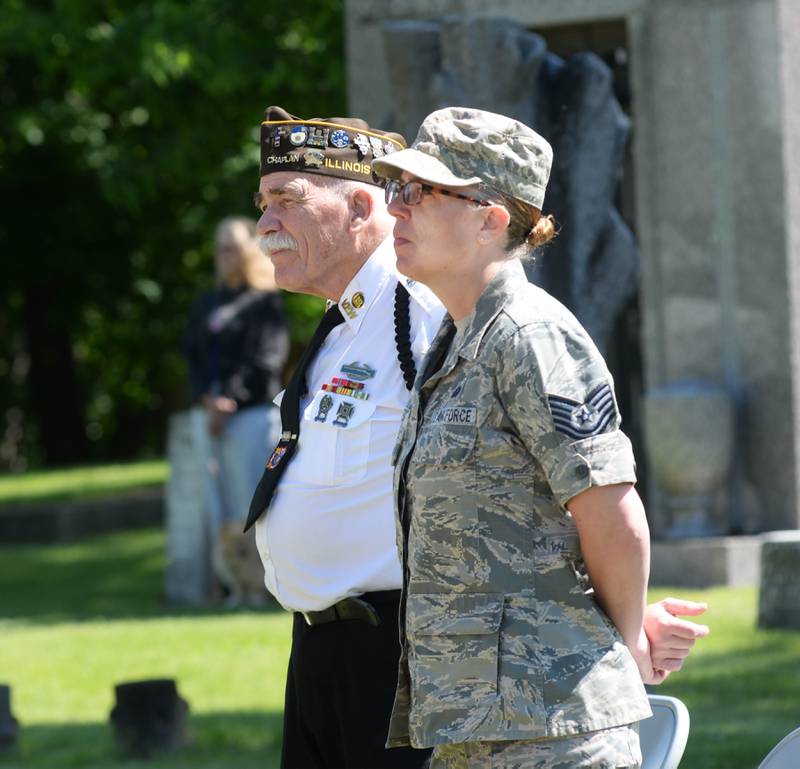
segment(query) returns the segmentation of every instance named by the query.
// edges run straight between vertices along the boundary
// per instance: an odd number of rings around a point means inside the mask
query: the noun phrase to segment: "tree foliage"
[[[122,0],[5,0],[0,11],[0,188],[4,202],[0,231],[0,405],[0,467],[128,457],[161,450],[166,415],[185,404],[184,369],[178,346],[190,303],[212,276],[211,237],[218,219],[232,213],[251,213],[258,172],[258,128],[265,106],[277,103],[303,116],[344,114],[341,2],[320,0],[314,3],[205,0],[155,0],[145,3]],[[290,304],[299,319],[313,311],[295,298]]]

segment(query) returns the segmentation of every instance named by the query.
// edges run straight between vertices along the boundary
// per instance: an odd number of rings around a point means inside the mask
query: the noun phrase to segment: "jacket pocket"
[[[412,707],[424,712],[458,709],[468,709],[489,704],[496,698],[498,691],[498,652],[500,628],[503,614],[504,595],[496,593],[466,594],[441,593],[429,594],[407,595],[406,627],[409,651],[408,658],[411,677]]]
[[[439,466],[450,465],[462,466],[467,463],[474,468],[474,456],[477,431],[474,426],[467,427],[425,423],[421,428],[418,435],[415,450],[415,461],[421,463],[432,463]]]

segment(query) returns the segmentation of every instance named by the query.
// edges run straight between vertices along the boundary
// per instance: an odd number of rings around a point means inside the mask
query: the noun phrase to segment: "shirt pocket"
[[[494,702],[498,693],[498,655],[500,628],[503,614],[504,595],[496,593],[464,594],[442,593],[425,593],[407,595],[406,627],[409,649],[408,657],[414,709],[426,712],[485,706]]]
[[[329,486],[358,481],[366,475],[370,456],[371,418],[376,408],[375,403],[363,400],[354,399],[320,390],[304,410],[300,427],[299,451],[297,459],[299,477],[303,482],[317,486]]]
[[[433,465],[462,466],[466,463],[473,465],[477,433],[477,429],[473,426],[455,426],[431,422],[427,422],[421,428],[418,435],[415,450],[415,461],[426,464]]]

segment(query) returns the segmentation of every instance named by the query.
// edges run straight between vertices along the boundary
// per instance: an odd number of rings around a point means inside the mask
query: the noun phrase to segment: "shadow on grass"
[[[760,631],[761,639],[759,645],[747,644],[745,638],[741,645],[719,653],[703,654],[691,668],[670,679],[664,686],[651,689],[655,693],[675,695],[685,702],[690,712],[691,724],[689,739],[682,764],[693,769],[751,769],[759,764],[774,745],[785,735],[800,724],[800,711],[786,704],[796,703],[800,686],[800,633],[796,631]]]
[[[254,712],[190,714],[189,728],[193,738],[191,744],[169,753],[163,753],[147,760],[122,756],[114,744],[110,723],[55,724],[22,726],[18,749],[10,754],[0,754],[0,769],[269,769],[279,766],[282,714],[270,711]]]
[[[102,617],[113,619],[209,615],[231,612],[219,606],[185,607],[168,605],[164,600],[164,586],[166,537],[163,530],[151,528],[117,532],[66,544],[8,545],[0,547],[0,620],[20,620],[42,624]],[[260,611],[278,611],[277,604],[271,604]]]

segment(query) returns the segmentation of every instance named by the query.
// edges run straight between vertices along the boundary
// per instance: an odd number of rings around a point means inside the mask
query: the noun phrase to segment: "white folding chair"
[[[770,752],[760,764],[758,769],[797,769],[800,765],[800,728],[797,728],[784,737]]]
[[[677,769],[685,748],[689,733],[690,721],[689,713],[685,705],[677,698],[668,696],[648,694],[653,716],[639,722],[642,757],[642,769]]]

